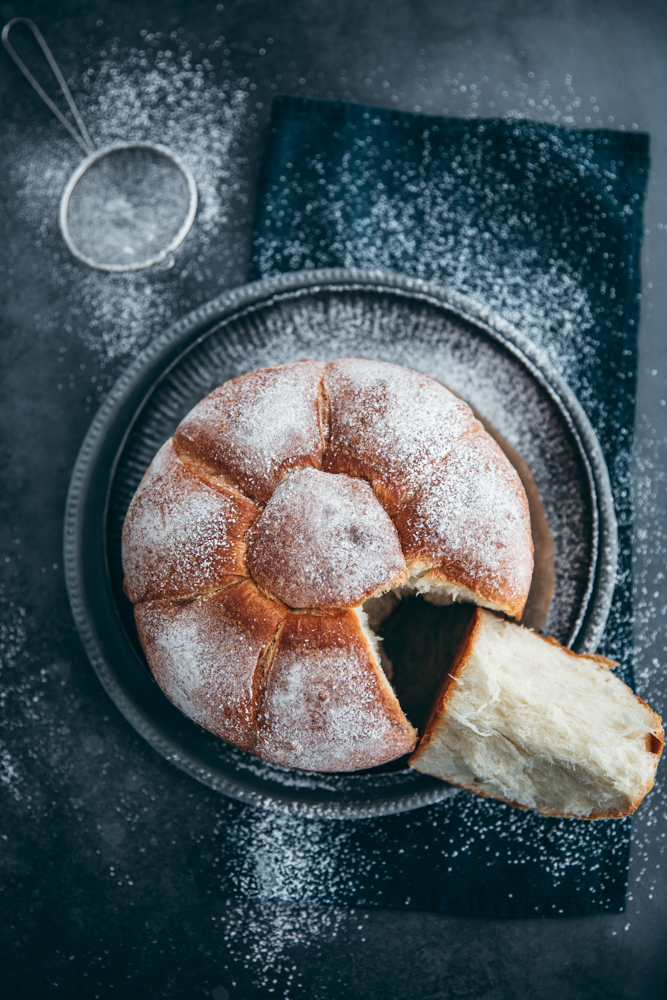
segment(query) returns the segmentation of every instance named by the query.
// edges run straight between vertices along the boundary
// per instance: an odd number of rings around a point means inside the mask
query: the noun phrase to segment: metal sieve
[[[30,19],[17,17],[7,22],[2,32],[2,41],[9,54],[33,88],[86,154],[66,185],[60,201],[59,223],[65,243],[76,258],[92,268],[108,272],[136,271],[157,264],[168,267],[173,264],[172,251],[179,246],[191,228],[197,209],[197,186],[191,171],[171,150],[159,144],[148,142],[126,142],[96,149],[59,67],[37,26]],[[77,127],[70,122],[46,93],[18,55],[9,41],[10,31],[15,24],[26,25],[37,41],[65,97]]]

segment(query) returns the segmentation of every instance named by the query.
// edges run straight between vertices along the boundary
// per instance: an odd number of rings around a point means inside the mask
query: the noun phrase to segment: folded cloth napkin
[[[481,300],[537,341],[576,392],[597,432],[609,466],[619,525],[619,572],[611,614],[600,651],[620,662],[619,675],[632,683],[631,507],[629,473],[636,375],[643,201],[648,173],[648,137],[639,133],[570,129],[524,120],[443,119],[338,102],[281,97],[274,100],[267,147],[259,181],[251,278],[300,269],[347,266],[395,271],[433,281]],[[246,891],[300,901],[401,908],[498,917],[590,914],[624,909],[631,821],[583,821],[545,818],[463,793],[439,804],[405,814],[354,822],[263,818],[238,806],[237,835],[229,846],[230,878]],[[284,851],[314,869],[308,877],[282,880],[280,887],[262,878],[261,852]]]

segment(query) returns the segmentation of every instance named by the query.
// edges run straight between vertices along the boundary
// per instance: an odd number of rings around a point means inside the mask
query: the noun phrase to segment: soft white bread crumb
[[[364,606],[353,609],[359,621],[362,632],[366,638],[374,655],[376,665],[384,674],[390,683],[393,678],[393,665],[386,653],[381,639],[373,630],[369,614],[368,614]],[[383,600],[381,598],[375,600]]]
[[[660,718],[608,669],[615,664],[601,657],[578,655],[518,625],[478,607],[463,638],[425,726],[425,733],[410,760],[410,766],[476,793],[535,810],[545,815],[587,818],[619,817],[633,812],[651,788],[665,737]]]

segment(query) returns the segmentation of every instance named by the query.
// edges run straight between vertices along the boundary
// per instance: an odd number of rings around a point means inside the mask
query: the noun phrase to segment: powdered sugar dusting
[[[183,605],[161,602],[140,604],[135,609],[138,631],[153,673],[165,693],[186,715],[229,742],[250,749],[254,746],[256,723],[256,696],[255,677],[260,656],[272,640],[285,611],[279,604],[262,597],[252,583],[244,582],[229,587],[210,597],[204,597]]]
[[[129,508],[123,531],[123,563],[128,594],[133,602],[163,598],[187,598],[222,586],[233,578],[247,575],[243,559],[245,534],[259,512],[250,500],[224,488],[214,489],[204,483],[178,460],[170,440],[160,451],[154,461],[156,469],[150,468]]]
[[[247,560],[254,578],[293,608],[346,607],[359,603],[375,591],[402,582],[407,576],[405,562],[396,529],[366,482],[305,468],[294,473],[279,485],[249,534]]]
[[[340,930],[350,923],[350,911],[346,908],[297,903],[287,904],[260,897],[246,899],[243,904],[230,904],[216,921],[222,928],[224,942],[231,955],[252,973],[254,982],[261,988],[287,998],[303,996],[303,965],[293,952],[308,948],[317,954],[338,936]],[[310,852],[306,843],[284,828],[287,842],[294,845],[288,854],[290,862],[284,873],[292,877],[313,865],[321,866],[323,844],[318,842]],[[260,862],[259,871],[266,871],[265,878],[271,878],[271,869]],[[274,845],[277,854],[282,844],[277,837],[272,837],[272,850]],[[277,993],[275,984],[281,982],[281,994]]]
[[[391,515],[414,491],[417,478],[445,455],[459,435],[480,428],[468,406],[430,378],[408,369],[375,361],[345,359],[326,366],[325,381],[330,403],[330,434],[323,467],[327,470],[365,476],[371,481]]]
[[[339,616],[289,615],[280,634],[267,682],[259,721],[258,752],[266,759],[281,766],[320,771],[350,771],[374,766],[400,756],[414,747],[414,735],[364,639],[358,619],[353,611]]]
[[[222,385],[203,400],[180,424],[175,437],[176,445],[199,461],[229,476],[254,498],[265,502],[288,470],[310,465],[320,467],[323,447],[318,408],[319,386],[323,365],[313,360],[250,373]]]
[[[636,516],[633,562],[635,597],[634,643],[638,662],[635,672],[638,693],[665,719],[667,715],[667,672],[665,668],[667,602],[664,597],[665,562],[667,550],[667,536],[664,528],[667,523],[667,444],[662,421],[652,420],[646,412],[639,416],[639,431],[634,456],[634,497]],[[633,848],[633,869],[627,898],[629,914],[645,913],[647,906],[659,907],[664,896],[664,858],[667,845],[667,830],[664,823],[667,818],[667,772],[664,763],[658,769],[654,789],[640,807],[634,819],[632,830]],[[649,660],[648,649],[655,653]]]
[[[25,694],[24,688],[28,687],[25,678],[21,676],[19,660],[25,655],[24,650],[27,638],[26,621],[26,610],[22,605],[16,606],[12,600],[7,608],[4,584],[0,584],[0,595],[4,620],[0,620],[0,710],[4,710],[10,695]],[[8,747],[0,740],[0,784],[6,788],[17,801],[21,798],[21,776],[14,758]],[[29,703],[30,695],[25,700]]]
[[[287,997],[300,995],[303,984],[299,982],[301,975],[292,955],[294,948],[317,948],[327,945],[354,916],[347,908],[317,905],[324,882],[336,882],[347,839],[346,826],[302,820],[271,811],[250,813],[235,825],[233,842],[234,860],[232,884],[240,903],[228,902],[215,921],[222,929],[224,941],[231,955],[251,971],[257,987],[272,988],[280,980],[282,988],[279,995]]]
[[[8,788],[11,792],[15,799],[21,799],[21,794],[19,788],[19,784],[21,779],[10,752],[6,747],[0,744],[0,783]]]
[[[530,587],[533,565],[530,523],[527,501],[517,475],[495,444],[485,435],[477,434],[458,443],[441,465],[436,466],[430,476],[424,478],[415,496],[397,518],[406,557],[416,568],[442,566],[446,581],[464,586],[513,615],[519,617]]]
[[[567,372],[580,370],[582,347],[592,363],[595,359],[592,349],[576,339],[577,331],[592,328],[593,316],[588,299],[572,266],[561,260],[555,260],[543,270],[538,249],[513,251],[511,257],[503,255],[457,203],[454,182],[433,186],[413,199],[380,194],[368,217],[363,217],[339,234],[345,265],[398,272],[407,252],[413,251],[411,272],[427,281],[438,275],[439,283],[450,289],[480,300],[517,327],[542,349],[559,370]],[[426,212],[426,222],[419,227],[419,245],[404,242],[414,240],[415,224],[422,210]],[[370,233],[383,232],[383,240],[370,239]],[[442,229],[442,218],[448,219],[447,230]]]
[[[257,273],[267,275],[303,268],[334,266],[358,267],[410,274],[478,299],[522,330],[580,390],[581,375],[589,365],[593,378],[601,360],[593,345],[579,335],[591,330],[596,322],[582,275],[583,260],[553,242],[553,232],[543,232],[537,202],[547,175],[576,176],[578,184],[589,178],[601,183],[601,169],[595,158],[591,137],[570,141],[565,134],[551,131],[533,135],[525,148],[510,141],[500,161],[487,151],[487,137],[498,123],[471,123],[469,135],[454,128],[449,136],[439,120],[424,119],[420,133],[417,122],[395,120],[391,129],[386,112],[369,109],[355,117],[340,146],[306,154],[291,172],[287,164],[279,185],[267,190],[255,257]],[[603,228],[602,203],[591,205],[592,229]],[[637,195],[618,209],[632,216]],[[515,188],[512,168],[520,167],[523,174]],[[310,235],[315,228],[327,234],[325,240]],[[518,190],[525,192],[524,206],[515,198]]]

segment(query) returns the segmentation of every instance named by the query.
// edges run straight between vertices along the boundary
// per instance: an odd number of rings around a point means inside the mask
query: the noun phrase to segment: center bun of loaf
[[[361,603],[372,594],[407,582],[408,574],[398,532],[367,481],[307,468],[290,475],[279,485],[247,536],[246,563],[255,581],[294,609],[319,609],[351,607]]]

